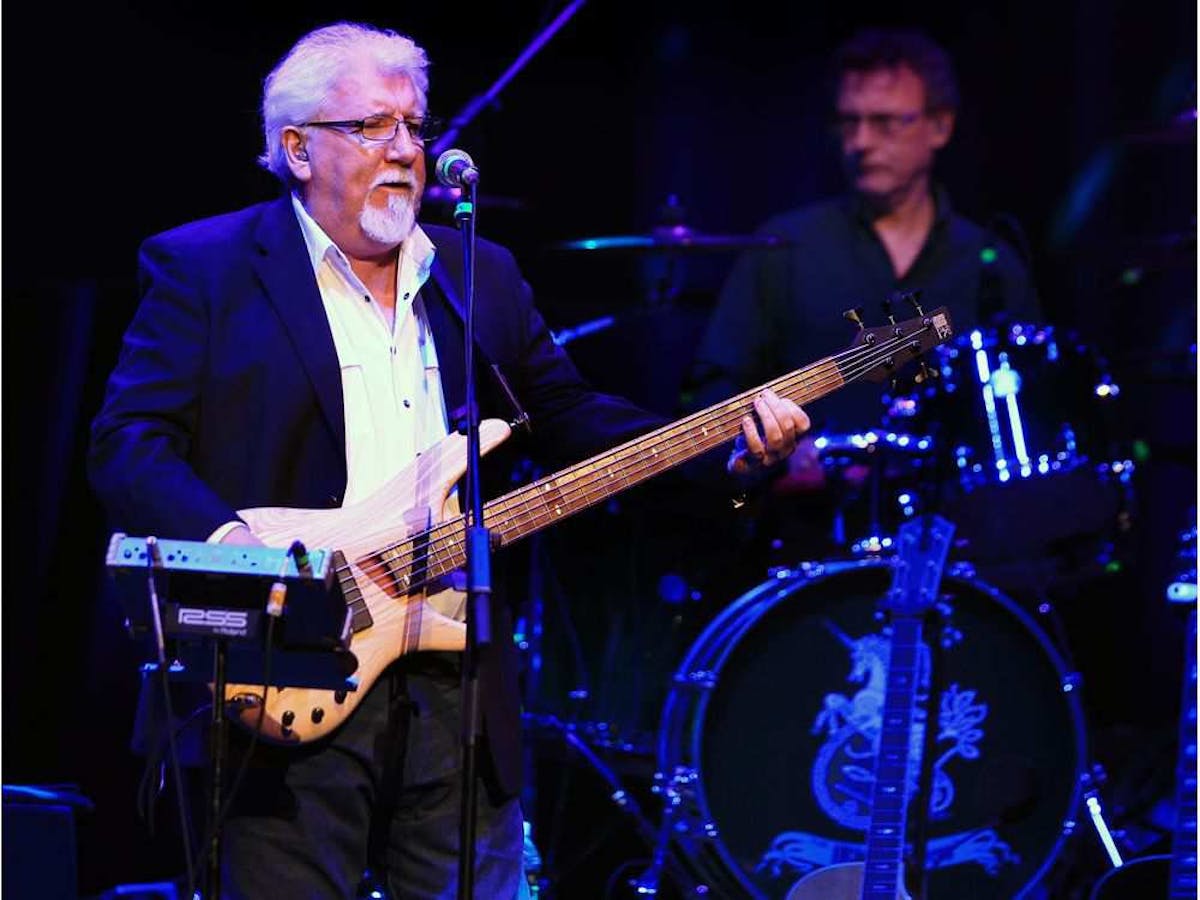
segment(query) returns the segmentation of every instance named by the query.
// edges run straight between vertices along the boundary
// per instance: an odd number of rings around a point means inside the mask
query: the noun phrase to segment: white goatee
[[[365,206],[360,217],[360,224],[365,234],[373,240],[386,244],[399,244],[407,238],[415,226],[416,212],[413,203],[408,195],[389,192],[386,207],[382,208],[370,205]]]

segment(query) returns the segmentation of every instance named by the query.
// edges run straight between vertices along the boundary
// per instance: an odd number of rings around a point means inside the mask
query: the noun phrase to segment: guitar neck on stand
[[[1197,663],[1196,651],[1197,631],[1197,613],[1194,603],[1188,617],[1186,632],[1186,652],[1178,738],[1179,746],[1176,774],[1176,827],[1173,835],[1168,897],[1174,900],[1197,897]]]

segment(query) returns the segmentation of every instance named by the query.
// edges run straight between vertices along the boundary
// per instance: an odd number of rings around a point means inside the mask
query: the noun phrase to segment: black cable
[[[138,811],[153,836],[155,828],[154,821],[154,797],[162,787],[165,779],[165,772],[161,758],[155,758],[148,761],[138,791]],[[211,704],[205,703],[197,707],[181,722],[169,729],[169,734],[177,739],[198,716],[211,710]],[[154,772],[159,773],[157,790],[153,790],[151,777]]]

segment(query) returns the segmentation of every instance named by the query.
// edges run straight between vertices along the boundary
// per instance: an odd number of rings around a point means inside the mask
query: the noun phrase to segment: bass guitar
[[[913,729],[922,675],[928,676],[928,661],[923,642],[924,619],[937,601],[940,579],[955,526],[939,516],[928,516],[912,520],[899,527],[897,556],[891,588],[881,605],[890,620],[891,635],[884,701],[882,709],[864,861],[843,863],[819,869],[801,878],[786,895],[786,900],[911,900],[904,887],[903,862],[907,824],[907,809],[916,780],[911,749],[916,740]],[[934,727],[933,715],[926,715],[925,728]]]
[[[358,659],[357,691],[333,691],[293,687],[264,691],[261,685],[229,684],[225,692],[226,705],[234,719],[253,731],[262,715],[261,737],[276,744],[295,745],[320,739],[339,727],[388,665],[402,655],[423,650],[461,650],[465,644],[465,625],[437,611],[437,597],[454,590],[449,577],[465,563],[464,518],[447,510],[447,499],[466,470],[466,438],[456,432],[437,442],[366,501],[336,509],[253,508],[239,511],[239,515],[268,546],[287,547],[296,539],[309,547],[337,548],[347,562],[335,571],[348,606],[350,649]],[[510,544],[735,438],[755,396],[765,388],[804,405],[862,378],[881,381],[893,376],[902,365],[952,337],[952,324],[945,307],[880,328],[861,328],[847,349],[499,497],[484,505],[483,518],[497,544]],[[511,434],[509,425],[499,420],[484,420],[480,428],[480,453],[491,451]]]

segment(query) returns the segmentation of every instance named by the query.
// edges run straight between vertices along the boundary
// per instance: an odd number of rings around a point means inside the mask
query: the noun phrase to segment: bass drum
[[[669,849],[715,897],[782,898],[799,877],[817,868],[863,858],[889,646],[875,607],[892,582],[893,560],[875,558],[784,569],[728,606],[699,637],[684,658],[666,702],[658,749]],[[942,577],[942,621],[926,633],[941,640],[943,677],[926,854],[929,898],[1003,898],[1023,896],[1047,874],[1075,823],[1086,756],[1085,733],[1076,681],[1047,637],[1022,608],[960,564]],[[912,747],[921,747],[921,734],[914,732]]]

